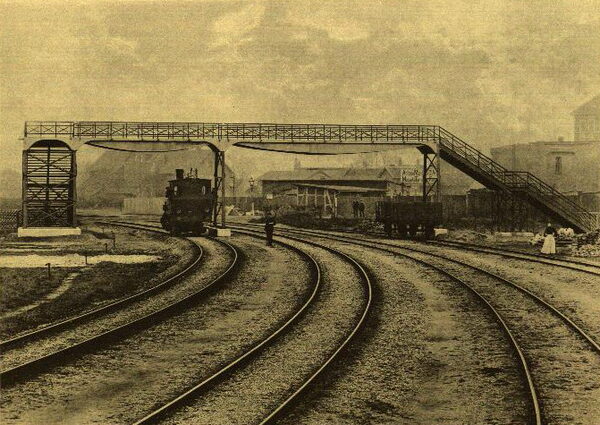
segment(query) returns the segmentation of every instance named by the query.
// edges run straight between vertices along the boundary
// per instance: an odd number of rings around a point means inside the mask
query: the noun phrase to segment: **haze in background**
[[[440,124],[486,152],[490,146],[572,136],[571,110],[600,91],[600,1],[592,1],[392,1],[151,1],[25,2],[4,1],[0,7],[3,22],[0,31],[0,141],[1,147],[0,168],[20,172],[22,127],[25,120],[85,120],[278,122]],[[228,156],[234,164],[260,172],[291,165],[294,157],[234,149]],[[101,151],[87,148],[79,152],[79,167],[96,158]],[[337,163],[340,159],[302,161],[304,165]]]

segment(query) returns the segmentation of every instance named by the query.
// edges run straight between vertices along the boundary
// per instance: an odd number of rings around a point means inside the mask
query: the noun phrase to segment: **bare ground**
[[[307,377],[333,352],[355,324],[364,305],[363,286],[358,275],[351,265],[336,256],[321,249],[290,241],[313,255],[322,267],[323,275],[323,287],[315,303],[293,328],[290,332],[264,351],[261,356],[213,388],[204,396],[166,421],[165,424],[240,424],[257,423],[274,409],[279,401],[283,400],[304,382]]]
[[[50,252],[54,255],[62,253],[83,253],[104,252],[104,246],[97,245],[104,239],[96,239],[94,232],[100,235],[112,235],[113,230],[118,243],[113,252],[120,254],[142,253],[159,255],[162,259],[158,262],[135,264],[116,264],[104,262],[80,269],[70,286],[64,293],[48,302],[40,303],[41,297],[48,292],[45,288],[47,279],[35,279],[20,275],[23,279],[12,280],[8,287],[20,287],[25,284],[29,289],[25,290],[19,298],[18,305],[14,303],[9,312],[29,303],[38,303],[35,309],[27,310],[20,314],[8,315],[0,320],[0,338],[5,339],[100,306],[155,285],[168,277],[184,269],[194,257],[191,244],[187,241],[153,233],[114,227],[95,228],[92,225],[82,239],[71,239],[54,241],[18,243],[26,253],[35,252],[41,254]],[[74,269],[57,269],[53,271],[57,277],[66,276],[65,271]]]

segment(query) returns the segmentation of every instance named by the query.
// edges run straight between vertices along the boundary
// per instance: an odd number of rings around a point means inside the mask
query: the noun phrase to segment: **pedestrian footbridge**
[[[81,121],[77,122],[43,121],[26,123],[24,131],[23,198],[24,226],[75,226],[75,184],[76,168],[74,152],[85,143],[101,147],[140,146],[174,144],[207,144],[215,153],[215,198],[219,188],[224,189],[224,152],[232,146],[293,153],[323,155],[374,152],[412,146],[423,152],[423,199],[440,197],[439,159],[443,159],[490,189],[502,191],[530,203],[555,220],[578,231],[588,231],[595,228],[595,217],[581,206],[527,171],[510,171],[444,128],[433,125],[352,125],[318,124],[232,123],[134,122]]]

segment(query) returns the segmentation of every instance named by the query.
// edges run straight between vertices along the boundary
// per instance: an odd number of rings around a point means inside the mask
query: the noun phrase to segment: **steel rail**
[[[442,259],[471,269],[484,274],[512,287],[527,295],[539,304],[548,309],[556,316],[557,316],[571,328],[576,333],[582,337],[592,348],[598,354],[600,354],[600,344],[584,330],[571,319],[547,301],[520,285],[510,280],[489,271],[465,262],[438,254],[409,247],[400,246],[380,241],[375,242],[380,246],[375,246],[358,239],[344,236],[330,235],[320,232],[291,229],[284,229],[293,232],[297,232],[303,234],[311,234],[318,237],[337,240],[343,242],[349,242],[358,245],[382,250],[382,246],[419,253]]]
[[[16,345],[25,343],[29,340],[37,339],[48,336],[50,334],[81,323],[94,317],[108,313],[153,294],[164,290],[170,287],[181,278],[186,276],[197,267],[203,258],[203,250],[201,246],[191,241],[196,256],[189,262],[185,269],[153,286],[112,302],[103,306],[63,320],[52,323],[41,328],[23,333],[6,340],[0,342],[0,351],[4,353],[14,348]],[[154,229],[143,229],[149,232],[164,233]]]
[[[292,245],[279,241],[278,242],[287,248],[299,254],[310,266],[313,279],[312,291],[299,309],[294,312],[284,323],[266,337],[239,356],[225,365],[201,382],[162,406],[135,422],[134,425],[143,425],[154,423],[167,416],[182,405],[188,403],[193,399],[198,396],[210,386],[229,373],[231,373],[240,368],[252,357],[256,355],[273,343],[275,339],[290,330],[292,325],[296,323],[308,310],[313,304],[322,286],[322,274],[321,269],[317,261],[311,255]],[[242,230],[237,233],[246,234],[253,237],[257,236],[256,232]]]
[[[302,385],[298,388],[282,402],[266,417],[260,422],[260,425],[272,424],[291,404],[298,396],[304,392],[313,381],[317,379],[332,362],[337,359],[338,355],[345,349],[352,339],[356,336],[363,326],[370,311],[373,301],[373,286],[369,275],[363,266],[353,258],[339,250],[327,246],[303,239],[287,236],[283,236],[302,243],[306,243],[324,249],[341,257],[352,264],[355,269],[362,278],[366,292],[366,302],[360,317],[351,331],[333,353],[320,365],[318,369],[305,380]]]
[[[574,265],[578,265],[595,269],[600,269],[600,265],[597,265],[581,261],[555,258],[547,258],[545,256],[494,247],[486,247],[474,244],[470,244],[454,241],[428,241],[424,244],[438,245],[442,246],[446,244],[454,244],[470,251],[486,253],[493,255],[498,255],[507,258],[511,258],[559,267],[581,272],[597,276],[600,276],[600,272],[579,268]],[[364,236],[370,236],[375,238],[384,236],[383,234],[369,233]],[[235,222],[238,224],[252,226],[261,226],[260,224],[244,223]],[[357,232],[339,231],[339,233],[346,233],[354,236]],[[495,251],[499,252],[489,252],[486,250]],[[379,242],[377,239],[373,242]],[[302,229],[307,231],[310,229]]]
[[[589,270],[580,268],[574,266],[577,265],[600,270],[600,265],[593,264],[582,261],[558,258],[549,258],[544,256],[531,253],[527,253],[509,249],[496,247],[490,247],[456,241],[429,241],[428,244],[450,247],[459,247],[470,251],[486,253],[497,255],[507,258],[512,258],[539,263],[553,265],[594,275],[600,276],[600,271]]]
[[[226,242],[218,241],[227,247],[232,255],[232,260],[225,271],[212,281],[195,292],[186,296],[150,313],[107,331],[80,342],[0,372],[0,380],[5,388],[9,387],[26,378],[42,372],[48,369],[52,366],[72,359],[76,356],[95,350],[102,344],[109,344],[128,335],[135,330],[153,326],[159,321],[180,313],[185,309],[190,307],[220,283],[229,277],[239,265],[237,248]],[[124,227],[129,227],[124,224],[119,224]],[[141,226],[128,226],[137,228]]]
[[[501,315],[485,297],[474,288],[462,279],[442,268],[424,260],[413,257],[409,255],[397,252],[378,246],[371,245],[351,238],[339,237],[341,238],[333,237],[315,232],[306,232],[299,230],[284,229],[284,232],[289,231],[315,237],[319,237],[348,243],[350,241],[352,244],[378,250],[384,252],[402,256],[433,269],[465,287],[479,299],[492,313],[500,325],[503,331],[507,336],[514,351],[519,359],[521,369],[526,381],[530,397],[535,425],[542,425],[542,419],[540,405],[537,392],[529,366],[522,350],[512,332]],[[278,229],[278,234],[281,235],[282,231]],[[316,235],[310,233],[318,233]]]

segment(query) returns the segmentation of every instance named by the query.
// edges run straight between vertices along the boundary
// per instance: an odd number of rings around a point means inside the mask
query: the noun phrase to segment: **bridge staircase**
[[[596,219],[590,212],[529,172],[521,171],[510,171],[448,131],[439,127],[439,154],[441,158],[490,189],[499,190],[506,192],[533,205],[552,219],[577,231],[582,232],[590,231],[596,228]]]

